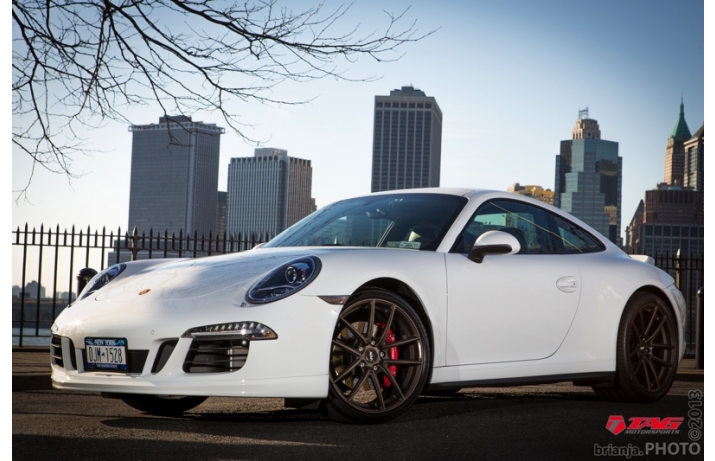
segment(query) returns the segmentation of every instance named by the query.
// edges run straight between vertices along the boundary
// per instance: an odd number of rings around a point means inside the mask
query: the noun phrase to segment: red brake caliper
[[[388,350],[388,357],[393,360],[398,360],[398,347],[393,347]],[[390,343],[395,342],[396,339],[393,330],[389,329],[385,341],[386,343]],[[392,376],[396,378],[397,369],[397,365],[388,365],[388,369]],[[387,376],[383,376],[383,388],[388,388],[391,386],[391,382]],[[376,323],[377,328],[384,328],[385,325],[382,323]]]

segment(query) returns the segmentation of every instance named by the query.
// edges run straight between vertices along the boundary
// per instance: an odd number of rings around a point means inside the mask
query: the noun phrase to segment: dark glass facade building
[[[195,231],[207,236],[210,231],[216,232],[217,220],[217,196],[219,163],[220,135],[224,133],[224,129],[215,125],[192,121],[190,117],[177,116],[173,117],[161,117],[158,124],[134,125],[128,129],[132,134],[132,155],[129,212],[129,231],[135,227],[139,233],[153,231],[174,233]]]
[[[560,154],[556,156],[555,189],[554,204],[585,222],[616,244],[620,243],[622,174],[622,159],[619,155],[619,143],[600,139],[600,130],[596,120],[586,118],[577,120],[572,139],[561,142]]]
[[[388,190],[430,187],[438,187],[440,182],[441,143],[442,129],[442,113],[434,97],[427,97],[424,92],[409,86],[391,91],[389,96],[375,96],[371,192],[375,192]]]

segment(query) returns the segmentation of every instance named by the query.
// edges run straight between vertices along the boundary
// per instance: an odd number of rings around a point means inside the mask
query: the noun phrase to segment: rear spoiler
[[[647,255],[637,254],[628,255],[630,256],[630,258],[652,265],[655,265],[655,259]]]

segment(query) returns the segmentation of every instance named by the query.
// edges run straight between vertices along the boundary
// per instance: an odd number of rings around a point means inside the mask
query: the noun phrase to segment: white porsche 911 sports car
[[[338,419],[368,423],[385,421],[401,414],[424,392],[453,390],[466,387],[568,382],[591,386],[602,398],[638,402],[657,401],[669,391],[682,353],[685,301],[669,275],[655,267],[647,256],[629,256],[587,225],[550,205],[506,192],[453,189],[418,189],[381,193],[340,201],[313,213],[261,247],[240,253],[195,259],[146,260],[110,266],[91,279],[74,304],[60,314],[52,328],[52,381],[55,388],[97,391],[151,414],[177,414],[195,407],[209,396],[284,397],[288,406],[318,406]]]

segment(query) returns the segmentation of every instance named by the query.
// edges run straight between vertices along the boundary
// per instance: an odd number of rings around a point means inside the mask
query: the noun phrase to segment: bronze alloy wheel
[[[599,395],[612,400],[639,402],[651,402],[662,398],[669,390],[673,382],[678,362],[678,335],[675,319],[671,309],[665,304],[661,298],[653,294],[640,292],[635,294],[627,304],[622,317],[618,339],[616,383],[612,389],[595,389]]]
[[[340,314],[333,334],[330,365],[329,413],[338,419],[366,423],[375,423],[389,420],[403,413],[417,398],[425,386],[431,361],[429,341],[421,320],[409,304],[402,298],[386,290],[372,289],[360,293],[349,301]]]

